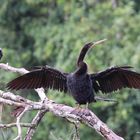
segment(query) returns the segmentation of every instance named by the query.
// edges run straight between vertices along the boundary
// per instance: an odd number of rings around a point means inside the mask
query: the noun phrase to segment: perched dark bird
[[[0,61],[3,55],[2,49],[0,47]]]
[[[84,104],[88,103],[95,102],[95,93],[99,92],[100,91],[104,93],[108,93],[125,88],[133,88],[140,89],[140,74],[129,69],[133,68],[128,66],[117,67],[113,67],[109,68],[106,70],[101,72],[90,74],[87,73],[88,68],[86,63],[83,60],[88,50],[92,47],[105,41],[106,40],[102,40],[94,43],[92,42],[85,45],[82,49],[78,58],[77,63],[77,70],[71,73],[64,73],[60,71],[50,67],[46,66],[39,68],[19,77],[8,83],[7,87],[10,89],[16,89],[14,90],[25,89],[31,89],[43,87],[44,88],[48,88],[65,92],[69,92],[71,94],[78,104]]]

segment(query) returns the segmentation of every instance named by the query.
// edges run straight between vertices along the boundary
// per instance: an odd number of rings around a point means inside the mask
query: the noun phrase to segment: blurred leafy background
[[[139,1],[135,0],[69,0],[0,0],[0,46],[3,50],[4,56],[1,62],[10,64],[15,67],[22,67],[29,68],[40,65],[49,65],[63,71],[70,72],[76,69],[76,60],[82,46],[87,42],[101,40],[99,39],[108,38],[107,42],[91,50],[88,54],[85,59],[89,66],[89,72],[96,72],[107,68],[108,67],[116,65],[131,65],[140,73],[140,5]],[[132,90],[124,89],[110,96],[118,100],[118,104],[106,103],[100,103],[100,102],[90,105],[90,109],[94,111],[101,120],[102,120],[112,129],[118,134],[128,140],[140,140],[140,90]],[[48,113],[41,122],[33,138],[35,140],[70,140],[74,126],[63,119],[55,117],[50,113]],[[75,106],[75,101],[69,96],[55,91],[49,91],[48,94],[49,98],[54,100],[59,103],[63,103],[68,105]],[[100,140],[103,139],[91,129],[86,126],[82,125],[80,127],[80,134],[81,140],[93,140],[91,139]],[[0,140],[11,140],[17,135],[16,128],[11,129],[0,129]],[[19,75],[1,70],[0,69],[1,89],[5,90],[5,83]],[[4,106],[4,111],[2,115],[2,123],[14,122],[16,118],[11,118],[10,114],[11,108]],[[39,99],[37,95],[34,91],[20,91],[15,94],[21,93],[21,95],[33,100],[37,100]],[[23,122],[29,122],[37,112],[33,112],[28,114],[24,117]],[[24,128],[24,133],[26,132]]]

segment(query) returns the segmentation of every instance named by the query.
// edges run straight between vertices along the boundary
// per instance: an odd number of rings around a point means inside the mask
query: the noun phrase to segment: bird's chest
[[[88,76],[81,76],[83,77],[77,76],[79,77],[75,76],[70,76],[67,81],[68,86],[70,91],[73,92],[81,92],[86,91],[89,87],[90,89],[90,78],[89,80]]]
[[[79,102],[79,99],[81,103],[83,99],[84,101],[87,100],[92,93],[93,92],[92,87],[92,83],[89,77],[89,75],[76,76],[71,74],[71,75],[68,76],[67,81],[67,86],[69,91],[75,99]]]

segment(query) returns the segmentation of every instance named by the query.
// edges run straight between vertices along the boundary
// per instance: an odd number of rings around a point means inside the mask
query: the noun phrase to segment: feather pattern
[[[123,88],[133,88],[140,89],[140,74],[133,71],[129,69],[133,67],[126,66],[122,66],[124,67],[113,67],[101,72],[95,73],[97,74],[90,74],[91,80],[92,78],[92,83],[93,87],[96,92],[101,91],[104,93],[107,93],[122,89]]]
[[[10,89],[16,89],[14,90],[23,89],[28,89],[39,88],[43,87],[44,88],[48,88],[56,90],[58,90],[62,91],[67,92],[66,77],[66,73],[64,74],[61,72],[57,70],[46,66],[47,67],[43,67],[39,69],[34,70],[26,74],[19,77],[8,83],[7,87]]]

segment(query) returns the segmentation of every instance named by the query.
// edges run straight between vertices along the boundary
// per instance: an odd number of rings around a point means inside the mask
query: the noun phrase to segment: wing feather
[[[101,72],[94,74],[90,74],[92,80],[92,84],[94,89],[96,92],[101,91],[104,93],[107,93],[122,89],[123,88],[133,88],[140,89],[140,74],[129,69],[133,67],[125,66],[123,67],[113,67]]]
[[[9,89],[13,89],[17,90],[22,89],[31,89],[43,87],[44,88],[48,88],[56,90],[58,90],[62,91],[67,92],[67,86],[66,82],[67,80],[67,76],[66,72],[65,74],[55,69],[48,67],[42,67],[44,68],[37,69],[32,71],[17,78],[8,83],[7,86]]]

